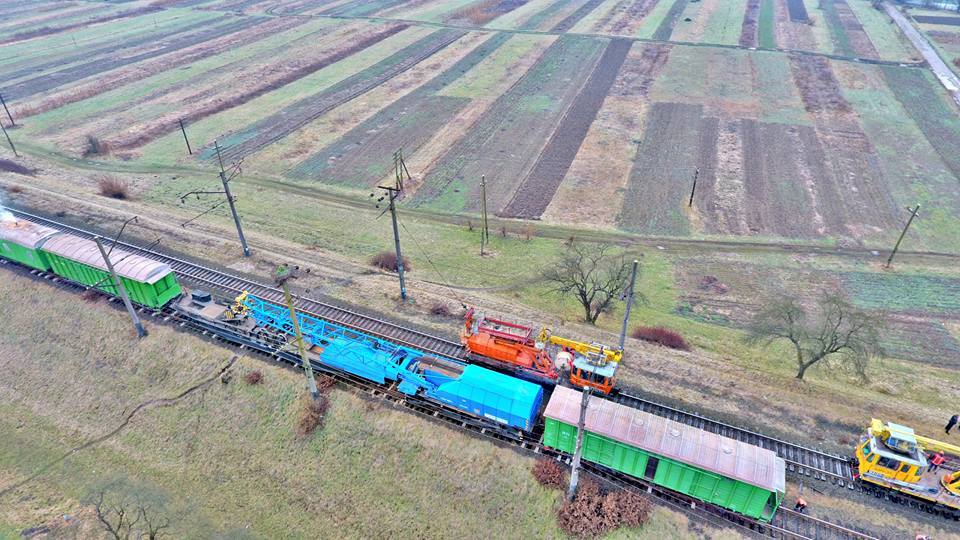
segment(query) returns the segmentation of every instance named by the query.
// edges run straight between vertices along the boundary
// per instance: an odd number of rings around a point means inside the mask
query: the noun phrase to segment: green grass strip
[[[762,48],[776,48],[777,44],[776,41],[774,23],[774,5],[773,0],[761,0],[761,4],[759,18],[759,46]]]

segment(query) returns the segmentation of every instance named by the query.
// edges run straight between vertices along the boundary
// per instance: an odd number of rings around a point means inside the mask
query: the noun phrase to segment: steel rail
[[[596,476],[622,488],[655,498],[664,505],[719,526],[734,526],[740,531],[760,537],[790,540],[878,540],[874,536],[780,507],[771,523],[764,523],[657,485],[596,464],[584,462],[583,467]],[[505,431],[500,425],[488,420],[476,418],[461,412],[418,397],[404,394],[396,390],[396,383],[383,386],[315,362],[313,366],[315,370],[374,398],[382,399],[424,418],[444,424],[496,443],[506,444],[526,453],[550,457],[569,464],[571,456],[545,447],[540,441],[539,429],[532,432]],[[248,336],[226,325],[219,328],[203,323],[168,306],[157,310],[140,306],[137,311],[199,334],[241,351],[252,352],[295,367],[300,367],[300,358],[291,352],[282,350],[279,342],[287,337]],[[58,275],[26,267],[14,263],[10,265],[24,273],[53,282],[57,286],[79,291],[89,288]],[[117,301],[116,297],[104,293],[112,304]],[[7,265],[8,261],[0,257],[0,265]]]

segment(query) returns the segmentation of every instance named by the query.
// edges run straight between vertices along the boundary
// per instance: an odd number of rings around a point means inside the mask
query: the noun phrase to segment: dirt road
[[[884,1],[884,8],[912,43],[921,53],[938,79],[951,94],[960,107],[960,79],[949,68],[929,42],[896,7]]]

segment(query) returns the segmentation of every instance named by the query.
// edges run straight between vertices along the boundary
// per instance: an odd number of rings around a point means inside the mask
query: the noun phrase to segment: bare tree
[[[114,540],[126,540],[132,537],[139,538],[145,536],[151,540],[157,540],[165,529],[171,527],[171,521],[168,515],[168,500],[164,493],[145,485],[135,484],[122,477],[116,477],[100,483],[91,490],[90,500],[94,506],[97,518]]]
[[[826,365],[851,368],[861,377],[865,377],[865,370],[870,359],[882,353],[879,341],[881,322],[878,318],[854,307],[836,293],[825,293],[820,299],[815,313],[809,315],[797,300],[791,297],[783,297],[774,300],[755,316],[748,327],[747,342],[770,344],[778,340],[786,340],[794,346],[798,371],[795,378],[802,379],[810,367],[822,362]]]
[[[610,245],[589,246],[579,243],[573,243],[555,267],[544,270],[543,277],[552,284],[551,289],[558,294],[574,296],[583,308],[585,321],[594,324],[602,313],[609,311],[613,300],[619,297],[629,285],[631,268],[623,254],[617,257],[608,254]],[[636,293],[635,301],[644,301],[642,294]]]

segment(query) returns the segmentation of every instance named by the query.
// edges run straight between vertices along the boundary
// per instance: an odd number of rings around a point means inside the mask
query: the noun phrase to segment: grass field
[[[179,515],[169,533],[175,537],[222,536],[255,538],[310,537],[335,531],[338,537],[444,537],[452,534],[476,537],[562,537],[553,520],[558,493],[541,489],[529,473],[532,458],[486,443],[342,390],[333,390],[325,428],[304,440],[293,432],[304,389],[301,373],[243,357],[234,365],[230,384],[215,382],[174,405],[143,410],[121,433],[43,471],[39,476],[0,498],[0,535],[15,535],[19,530],[41,525],[89,538],[99,530],[89,506],[80,502],[99,480],[115,476],[128,477],[166,493]],[[7,273],[0,283],[0,306],[6,315],[0,338],[0,366],[8,375],[0,385],[3,437],[0,441],[0,490],[23,480],[78,444],[110,430],[136,403],[177,394],[218,371],[232,355],[214,345],[162,326],[148,325],[152,335],[137,344],[130,333],[110,331],[128,325],[123,312],[101,302],[92,304],[43,284]],[[641,530],[618,532],[614,537],[649,538],[694,538],[684,516],[657,509],[652,522]],[[46,317],[58,317],[63,309],[87,313],[80,323],[38,332],[36,323]],[[252,387],[241,381],[244,374],[255,369],[264,373],[264,383]]]

